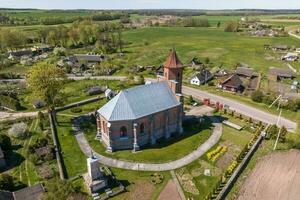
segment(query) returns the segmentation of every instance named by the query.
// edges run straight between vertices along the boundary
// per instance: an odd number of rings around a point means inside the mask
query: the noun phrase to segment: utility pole
[[[279,137],[280,139],[280,134],[282,127],[281,125],[280,127],[279,125],[279,124],[282,112],[282,108],[280,108],[282,99],[282,95],[279,95],[275,100],[269,107],[270,109],[278,100],[278,102],[277,110],[281,109],[280,110],[276,124],[276,127],[278,127],[279,126],[279,131],[278,132],[276,140],[274,146],[273,150],[277,150],[276,149],[278,143]]]

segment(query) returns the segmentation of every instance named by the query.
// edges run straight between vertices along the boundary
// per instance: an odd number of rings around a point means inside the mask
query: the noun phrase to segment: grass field
[[[163,27],[159,27],[157,28],[146,28],[126,31],[124,35],[125,40],[132,43],[125,48],[128,53],[126,57],[129,63],[134,63],[137,65],[159,65],[164,62],[170,48],[176,48],[179,57],[184,64],[189,64],[193,57],[198,57],[202,59],[203,62],[206,57],[209,58],[213,66],[222,66],[228,69],[234,69],[237,63],[245,63],[249,65],[259,72],[267,72],[270,66],[286,67],[280,60],[267,60],[265,57],[273,53],[264,51],[264,44],[276,45],[277,44],[285,44],[291,46],[300,46],[300,42],[296,39],[288,37],[274,37],[276,38],[264,37],[258,38],[245,35],[238,33],[232,33],[224,32],[223,29],[209,28]],[[300,68],[300,64],[298,63],[294,66],[298,69]]]

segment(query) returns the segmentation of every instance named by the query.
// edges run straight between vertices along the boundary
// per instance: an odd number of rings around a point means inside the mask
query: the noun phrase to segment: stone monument
[[[87,187],[88,187],[91,192],[91,193],[95,193],[104,188],[107,187],[107,180],[105,176],[103,171],[101,171],[98,159],[94,157],[93,152],[91,152],[91,157],[89,158],[87,158],[87,163],[88,173],[85,174],[84,177],[85,182]]]

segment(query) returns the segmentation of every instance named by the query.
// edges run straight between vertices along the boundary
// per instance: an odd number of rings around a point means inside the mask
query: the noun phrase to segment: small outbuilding
[[[275,81],[279,81],[285,79],[293,79],[294,77],[294,72],[289,69],[283,69],[274,67],[270,67],[269,70],[269,79]]]
[[[253,68],[247,67],[237,67],[236,72],[236,74],[242,77],[246,77],[244,78],[248,77],[249,78],[253,76],[253,72],[254,72]]]
[[[105,97],[109,99],[112,99],[116,94],[117,93],[112,90],[108,88],[109,89],[106,89],[105,93]]]
[[[91,87],[89,90],[88,88],[87,95],[92,96],[90,95],[95,95],[100,94],[104,91],[102,87],[100,86],[93,86],[95,87]]]

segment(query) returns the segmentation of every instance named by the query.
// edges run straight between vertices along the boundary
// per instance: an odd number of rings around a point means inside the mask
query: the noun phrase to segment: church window
[[[127,137],[127,130],[125,126],[122,126],[120,129],[120,137]]]
[[[140,123],[140,133],[143,134],[144,134],[145,130],[143,129],[145,129],[144,124],[143,122],[141,125]]]

